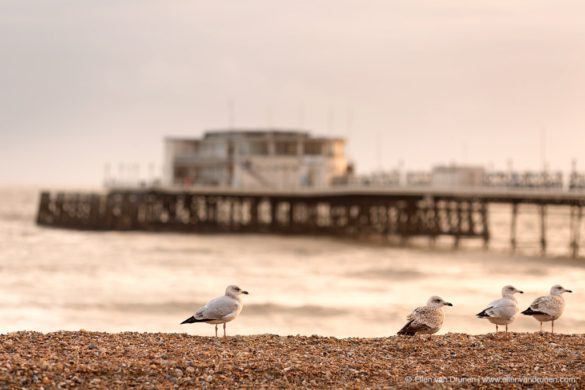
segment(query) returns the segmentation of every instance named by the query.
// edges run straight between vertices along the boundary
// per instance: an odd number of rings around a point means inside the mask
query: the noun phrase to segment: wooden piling
[[[579,254],[580,239],[580,235],[582,218],[582,204],[571,206],[570,220],[571,238],[571,254],[573,258],[577,258]]]
[[[489,216],[487,203],[484,200],[482,203],[481,201],[481,206],[480,210],[482,227],[482,232],[481,234],[483,238],[483,248],[487,250],[489,247],[490,236],[489,223]]]
[[[38,224],[51,223],[53,218],[52,217],[50,208],[51,204],[51,194],[48,192],[42,192],[40,197],[38,210],[37,213],[36,223]]]
[[[294,201],[291,199],[289,199],[288,202],[288,223],[289,227],[290,227],[294,226],[295,222],[295,216]]]
[[[577,214],[577,220],[575,234],[575,243],[573,253],[573,258],[577,258],[579,255],[580,240],[580,236],[582,221],[583,212],[581,203],[576,207],[578,207]]]
[[[517,230],[518,204],[517,202],[513,202],[512,205],[512,209],[510,233],[510,241],[511,253],[515,253],[516,250],[517,240],[516,236]]]
[[[259,199],[255,197],[251,197],[253,198],[248,198],[250,205],[250,211],[249,230],[253,230],[257,229],[259,220],[259,214],[258,216],[259,210]]]
[[[546,233],[546,205],[542,203],[539,207],[540,213],[540,239],[541,255],[544,256],[546,255],[547,244]]]
[[[440,200],[433,198],[432,201],[432,233],[430,236],[430,245],[434,247],[436,244],[437,237],[439,236],[441,229],[441,212],[439,206]]]
[[[467,202],[467,232],[465,232],[469,235],[475,235],[475,229],[476,231],[474,215],[475,213],[475,209],[473,201],[472,202],[471,200]]]
[[[455,249],[458,249],[460,245],[460,241],[462,232],[463,217],[462,202],[460,201],[456,201],[456,224],[455,229],[454,240],[453,244]]]

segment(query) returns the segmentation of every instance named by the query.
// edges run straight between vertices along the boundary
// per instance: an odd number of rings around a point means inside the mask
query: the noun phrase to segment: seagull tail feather
[[[403,328],[399,330],[397,334],[400,335],[413,336],[417,333],[409,326],[411,325],[413,321],[409,321]]]
[[[522,314],[527,315],[546,314],[540,311],[536,311],[529,307],[526,310],[522,311]]]
[[[182,322],[181,323],[181,324],[192,323],[201,322],[205,322],[208,320],[199,320],[197,319],[193,316],[190,317]]]

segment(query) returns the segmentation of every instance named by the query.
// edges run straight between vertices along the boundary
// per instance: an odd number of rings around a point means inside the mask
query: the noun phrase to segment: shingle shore
[[[418,387],[466,387],[514,385],[519,388],[527,384],[569,388],[585,387],[585,335],[513,334],[507,339],[504,334],[475,336],[454,334],[426,337],[353,338],[345,339],[318,337],[260,335],[220,338],[191,336],[186,334],[124,333],[115,334],[81,331],[52,333],[20,332],[0,335],[0,389],[7,388],[101,388],[105,389],[122,388],[224,388],[249,387],[378,388],[411,386]],[[489,386],[487,381],[501,381]]]

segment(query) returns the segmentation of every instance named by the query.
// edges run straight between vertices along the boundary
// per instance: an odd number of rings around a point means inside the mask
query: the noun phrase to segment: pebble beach
[[[71,388],[105,389],[124,388],[168,389],[177,388],[264,388],[303,387],[320,388],[455,387],[523,387],[527,384],[555,388],[576,388],[585,385],[585,336],[513,333],[507,337],[504,333],[476,336],[463,334],[405,337],[336,339],[329,337],[279,336],[275,335],[208,337],[161,333],[105,333],[79,331],[50,333],[18,332],[0,335],[0,388],[25,388],[38,389]]]

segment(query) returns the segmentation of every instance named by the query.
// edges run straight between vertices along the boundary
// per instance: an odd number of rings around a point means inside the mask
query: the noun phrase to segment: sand
[[[353,388],[422,387],[500,387],[504,384],[520,388],[527,383],[550,387],[585,387],[585,335],[512,334],[507,339],[504,334],[475,336],[451,334],[428,337],[398,337],[362,339],[341,339],[313,336],[309,337],[264,335],[221,338],[191,336],[186,334],[134,333],[113,334],[80,331],[50,333],[20,332],[0,335],[0,388],[93,388],[97,389],[128,388],[164,389],[194,387],[201,388],[272,387]]]

